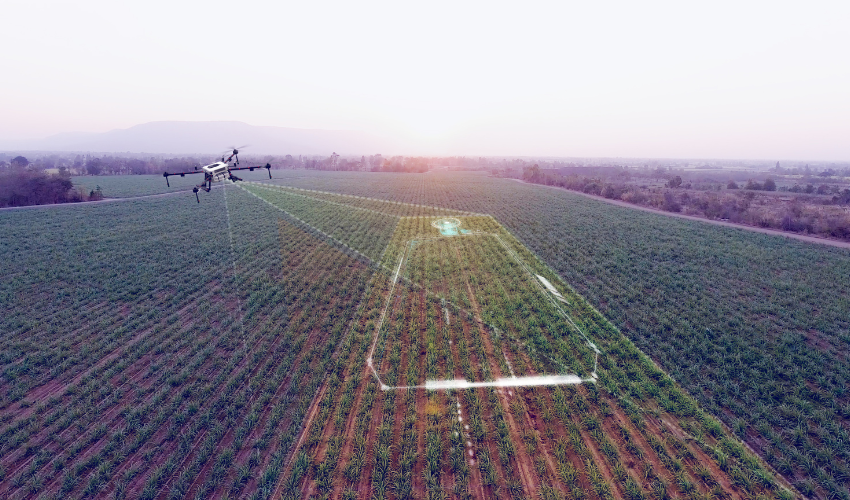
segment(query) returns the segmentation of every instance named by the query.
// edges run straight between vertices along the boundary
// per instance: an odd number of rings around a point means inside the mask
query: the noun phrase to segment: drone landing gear
[[[211,188],[211,184],[212,182],[208,179],[203,183],[193,188],[193,191],[196,195],[196,199],[198,203],[200,203],[198,195],[199,190],[202,189],[206,192],[210,192]]]

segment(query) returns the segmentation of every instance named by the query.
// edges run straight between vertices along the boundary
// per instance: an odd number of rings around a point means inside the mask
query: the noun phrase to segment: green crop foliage
[[[0,212],[1,248],[6,266],[0,286],[0,496],[92,496],[296,498],[309,494],[393,498],[543,497],[588,499],[729,496],[730,483],[737,497],[788,496],[782,482],[737,439],[759,433],[771,444],[766,459],[791,477],[805,495],[842,498],[846,487],[846,405],[827,405],[830,395],[839,397],[846,372],[836,357],[844,323],[834,318],[844,299],[840,289],[829,298],[809,286],[822,270],[777,265],[778,249],[746,240],[762,238],[637,215],[560,192],[470,174],[376,175],[287,173],[272,182],[229,185],[205,194],[200,205],[180,194],[105,204]],[[583,337],[585,333],[601,349],[596,381],[567,387],[382,390],[385,386],[417,385],[435,379],[493,380],[501,376],[574,373],[589,377],[596,360]],[[777,297],[765,298],[752,284],[788,291],[803,305],[820,296],[817,321],[778,313]],[[805,352],[792,334],[804,327],[821,333],[816,348]],[[430,223],[444,216],[462,221],[457,236],[445,237]],[[779,353],[810,371],[770,372]],[[688,246],[710,236],[721,238],[729,254]],[[780,269],[767,277],[740,266],[758,264],[758,257]],[[842,270],[840,254],[816,254]],[[552,284],[563,300],[555,299],[535,274]],[[769,378],[787,374],[791,392]],[[793,251],[812,256],[811,249],[792,244]],[[705,276],[704,266],[727,275]],[[741,369],[735,375],[716,358]],[[722,299],[739,300],[733,312]],[[728,432],[712,413],[732,424]],[[797,281],[776,288],[789,275]],[[370,357],[380,380],[366,366]]]
[[[844,250],[616,207],[561,190],[523,184],[478,173],[430,173],[419,176],[314,173],[284,182],[292,186],[491,214],[651,357],[693,396],[697,404],[731,426],[740,420],[742,436],[761,434],[760,421],[767,421],[772,431],[761,437],[781,443],[768,458],[772,466],[784,469],[793,481],[808,479],[821,487],[818,496],[834,490],[847,497],[847,485],[835,487],[827,477],[847,477],[850,454],[832,451],[834,459],[817,461],[820,449],[848,449],[847,389],[850,385],[850,365],[843,354],[850,348],[850,286],[844,276],[850,275],[850,254]],[[667,409],[681,415],[695,414],[693,404],[666,400]],[[644,388],[629,388],[633,397],[646,398],[646,390],[655,390],[651,383]],[[713,419],[704,430],[714,439],[722,433]],[[818,438],[795,435],[793,431],[802,423]],[[805,466],[812,458],[822,466]],[[604,326],[591,333],[605,335]],[[823,467],[827,475],[817,473],[818,467]],[[830,428],[828,422],[842,422]]]

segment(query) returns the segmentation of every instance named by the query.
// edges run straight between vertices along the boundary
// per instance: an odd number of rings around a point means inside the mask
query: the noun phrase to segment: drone
[[[270,172],[271,166],[268,162],[265,166],[253,166],[239,167],[239,161],[238,157],[239,151],[247,146],[240,146],[239,148],[231,147],[225,152],[220,161],[200,167],[196,167],[191,171],[173,173],[165,172],[163,174],[169,187],[171,187],[167,177],[178,175],[181,177],[191,174],[204,174],[204,181],[200,184],[194,187],[193,191],[196,195],[196,200],[200,203],[198,193],[201,189],[207,192],[211,190],[213,182],[220,182],[226,179],[234,182],[244,180],[233,174],[233,171],[244,170],[267,169],[270,180],[272,177]]]

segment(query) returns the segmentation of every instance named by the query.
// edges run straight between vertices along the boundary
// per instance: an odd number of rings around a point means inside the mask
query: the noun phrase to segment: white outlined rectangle
[[[443,390],[482,387],[508,387],[570,385],[596,381],[596,367],[599,352],[594,343],[590,341],[583,331],[574,323],[557,302],[569,303],[546,278],[534,273],[506,243],[499,234],[477,231],[471,231],[447,236],[415,238],[405,242],[392,278],[391,287],[375,330],[374,337],[367,361],[367,365],[380,384],[382,390],[409,389]],[[488,381],[469,381],[464,379],[428,380],[419,385],[407,386],[390,386],[384,383],[373,360],[374,353],[401,275],[414,246],[425,242],[453,238],[483,237],[494,237],[511,259],[517,263],[529,280],[536,285],[542,296],[547,297],[557,313],[563,317],[569,325],[577,331],[594,353],[593,369],[589,377],[583,377],[573,373],[504,378]]]

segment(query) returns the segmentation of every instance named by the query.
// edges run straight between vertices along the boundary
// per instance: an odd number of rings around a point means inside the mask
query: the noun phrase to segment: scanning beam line
[[[537,377],[514,377],[503,380],[524,381],[532,383],[536,380],[545,380],[549,377],[566,377],[558,383],[555,378],[542,385],[556,385],[579,384],[585,382],[596,382],[597,378],[598,356],[601,352],[596,346],[572,320],[535,277],[536,276],[520,258],[516,252],[507,245],[498,234],[475,231],[457,236],[478,236],[485,235],[494,236],[506,250],[523,268],[527,272],[528,276],[572,326],[578,331],[595,353],[594,368],[590,378],[582,378],[575,375],[561,375]],[[423,241],[440,239],[441,237],[408,240],[393,274],[391,288],[375,331],[375,334],[367,361],[368,367],[379,383],[382,390],[403,389],[414,389],[418,388],[433,390],[438,381],[426,381],[426,385],[412,386],[389,386],[382,381],[373,363],[373,357],[382,326],[397,283],[402,265],[414,241]],[[388,271],[393,271],[386,266],[352,248],[346,244],[260,196],[237,184],[240,188],[269,205],[293,218],[375,265]],[[498,382],[472,382],[462,381],[467,384],[494,384]],[[498,385],[485,385],[479,387],[498,387]]]
[[[511,256],[526,272],[528,277],[553,304],[557,310],[584,339],[594,352],[594,368],[589,377],[583,378],[574,374],[518,377],[514,376],[494,381],[470,382],[463,379],[457,380],[440,380],[426,381],[425,385],[390,386],[383,382],[374,364],[373,356],[388,309],[394,295],[394,290],[399,280],[399,275],[407,257],[415,243],[440,239],[445,237],[414,238],[406,242],[393,275],[390,290],[375,329],[375,333],[367,361],[367,365],[383,391],[414,389],[436,390],[447,389],[460,389],[480,387],[511,387],[573,385],[588,382],[593,383],[597,382],[598,355],[601,353],[595,345],[571,319],[536,278],[536,274],[532,272],[515,251],[506,244],[498,234],[478,231],[454,236],[494,236]],[[541,353],[537,353],[562,366],[561,363]],[[515,341],[525,346],[525,343],[509,335]],[[450,301],[445,301],[455,307]]]
[[[409,203],[369,197],[340,193],[309,189],[280,184],[269,184],[268,182],[244,181],[250,184],[273,187],[278,189],[287,190],[293,190],[304,191],[310,193],[316,193],[378,202],[388,204],[406,206],[420,208],[426,208],[463,214],[459,216],[490,216],[487,214],[457,209],[418,204]],[[444,217],[442,215],[435,217]],[[402,218],[407,216],[398,216]]]

